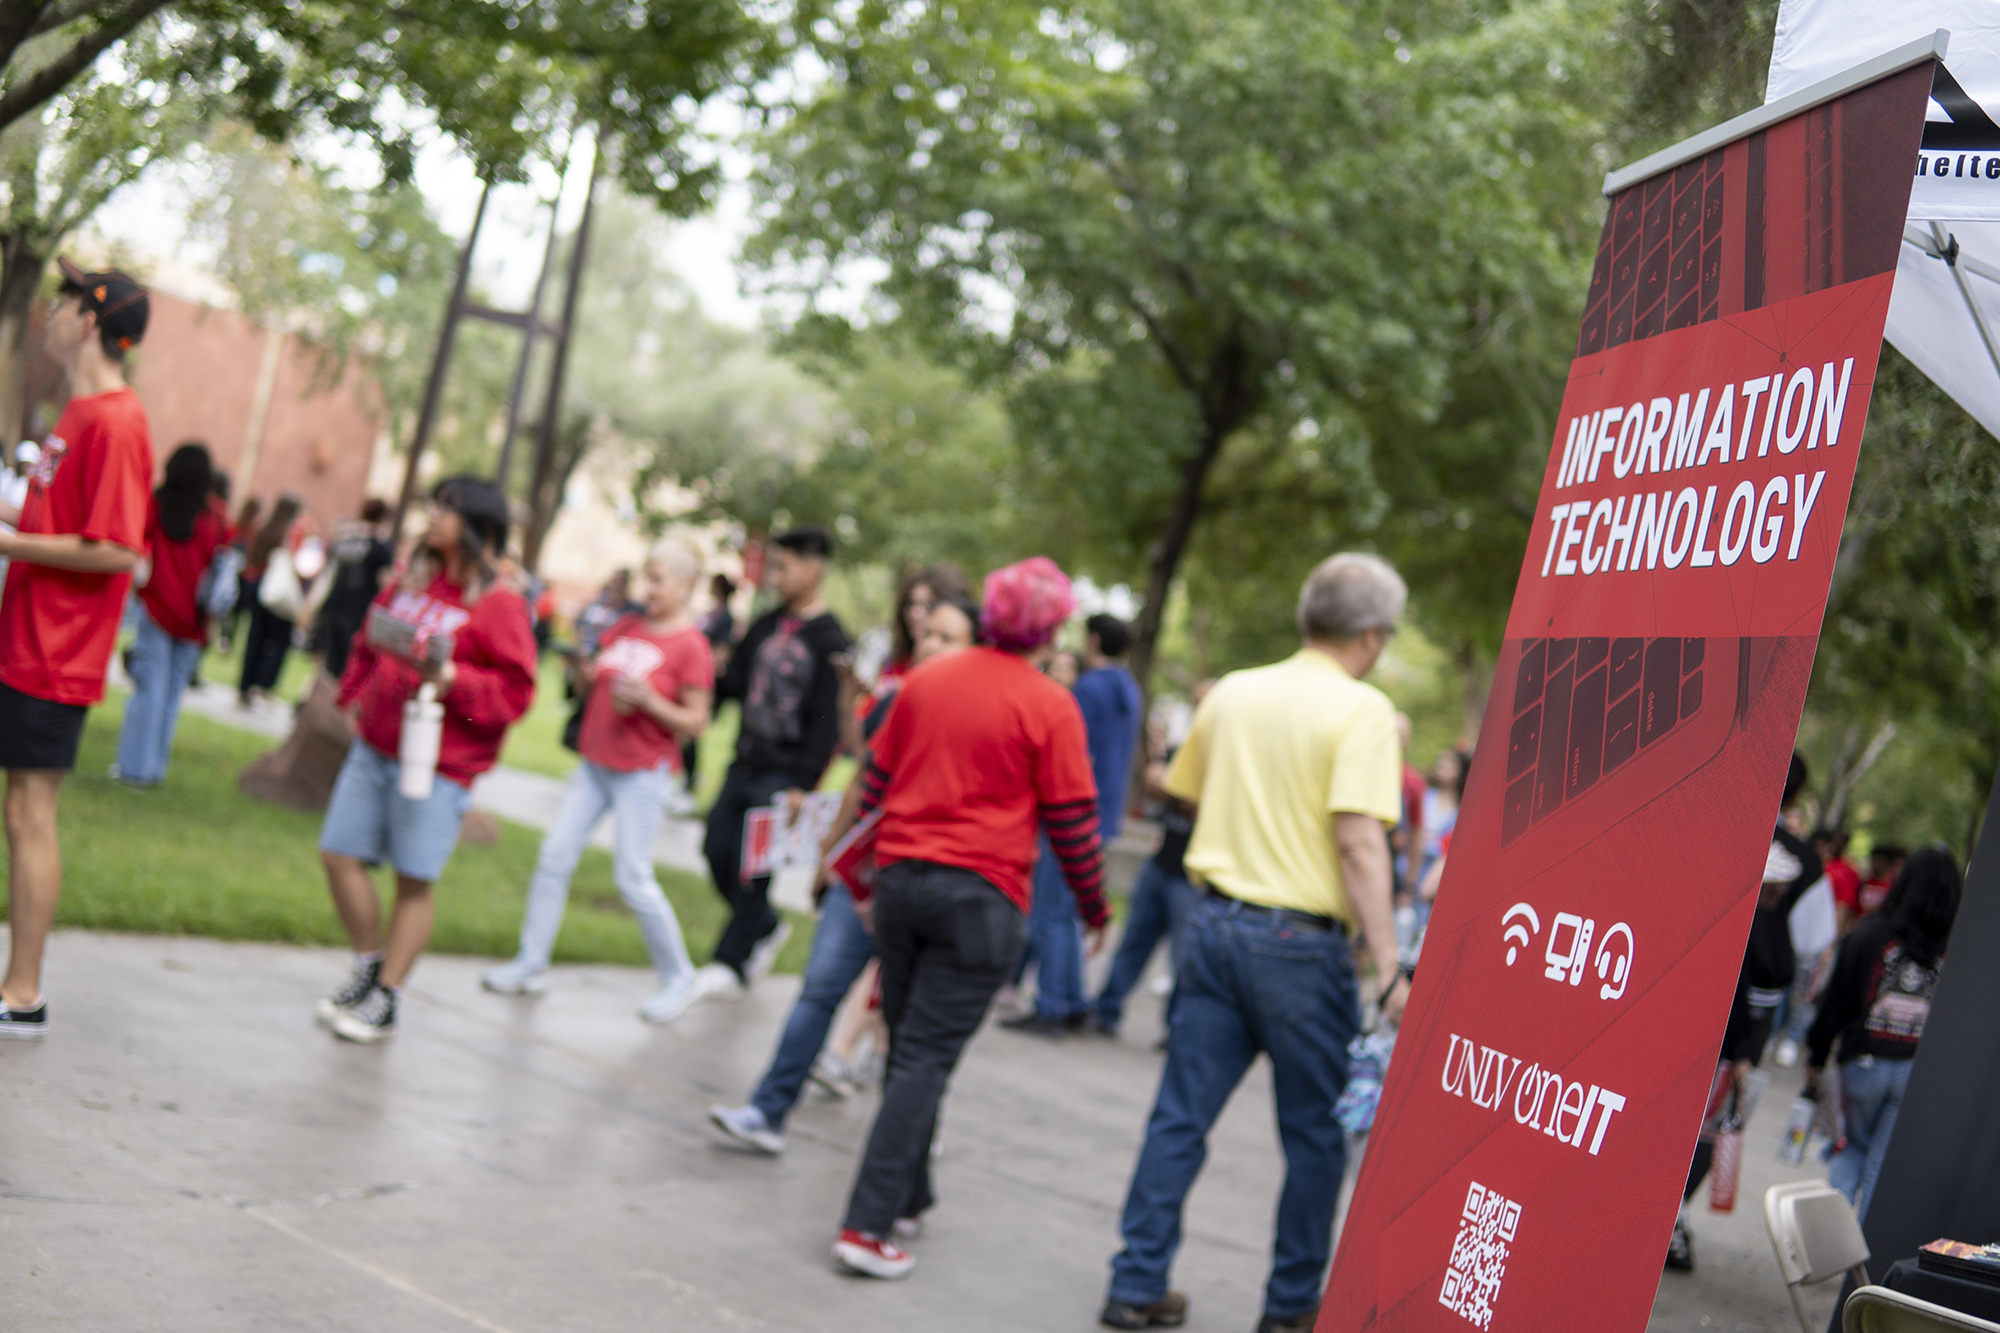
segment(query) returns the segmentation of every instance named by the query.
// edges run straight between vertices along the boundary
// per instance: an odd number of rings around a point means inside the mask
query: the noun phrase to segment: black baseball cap
[[[143,339],[149,317],[149,300],[147,290],[128,275],[114,270],[95,273],[87,273],[66,257],[58,257],[57,262],[66,284],[80,292],[83,309],[96,315],[100,331],[115,341],[121,350],[128,350]]]

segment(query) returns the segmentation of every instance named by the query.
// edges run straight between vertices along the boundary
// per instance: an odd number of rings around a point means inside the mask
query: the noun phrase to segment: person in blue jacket
[[[1107,613],[1087,619],[1083,669],[1073,693],[1085,720],[1088,748],[1098,793],[1099,829],[1106,846],[1120,831],[1135,751],[1143,726],[1144,702],[1140,687],[1123,662],[1132,634],[1126,622]],[[1093,1010],[1084,988],[1081,924],[1057,860],[1050,854],[1045,842],[1034,874],[1034,896],[1030,924],[1030,947],[1037,969],[1035,1010],[1003,1022],[1004,1027],[1042,1035],[1057,1036],[1083,1029]]]

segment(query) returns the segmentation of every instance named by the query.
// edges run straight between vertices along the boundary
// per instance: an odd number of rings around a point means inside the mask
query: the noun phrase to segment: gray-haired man
[[[1124,1329],[1179,1325],[1186,1318],[1186,1297],[1168,1290],[1169,1269],[1180,1241],[1183,1203],[1206,1157],[1206,1134],[1259,1051],[1271,1058],[1278,1125],[1288,1167],[1259,1333],[1311,1329],[1323,1288],[1336,1202],[1345,1164],[1344,1133],[1332,1113],[1346,1081],[1346,1048],[1359,1023],[1349,935],[1358,927],[1374,956],[1384,1013],[1394,1021],[1408,996],[1393,932],[1387,828],[1399,820],[1402,764],[1394,707],[1381,691],[1362,683],[1392,635],[1408,593],[1392,567],[1372,556],[1342,553],[1317,566],[1302,589],[1297,613],[1303,648],[1282,662],[1225,676],[1205,698],[1165,781],[1169,793],[1198,807],[1185,867],[1206,893],[1185,926],[1166,1064],[1121,1221],[1125,1249],[1115,1258],[1102,1324]]]

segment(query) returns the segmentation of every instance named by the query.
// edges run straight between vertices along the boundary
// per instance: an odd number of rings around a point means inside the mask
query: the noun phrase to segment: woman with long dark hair
[[[250,590],[249,621],[239,684],[239,701],[248,708],[254,691],[270,692],[277,684],[295,632],[295,621],[273,610],[264,600],[262,583],[274,559],[290,560],[290,540],[305,507],[299,497],[289,493],[282,495],[247,549],[245,579]]]
[[[491,481],[457,476],[438,484],[428,509],[428,526],[402,579],[382,590],[351,647],[337,702],[354,717],[357,735],[335,784],[319,844],[331,895],[356,952],[349,981],[319,1002],[319,1016],[346,1040],[376,1043],[394,1034],[399,990],[423,951],[434,919],[431,890],[455,847],[475,777],[494,766],[507,729],[525,713],[534,696],[537,656],[527,604],[495,566],[506,545],[509,517],[506,497]],[[401,794],[399,758],[406,707],[427,684],[444,710],[430,795],[418,800]],[[385,861],[393,865],[397,888],[394,911],[384,932],[377,890],[367,866]]]
[[[165,777],[183,693],[200,658],[208,622],[196,596],[202,578],[227,536],[227,525],[209,502],[214,468],[206,446],[191,440],[178,447],[168,459],[161,485],[153,492],[147,532],[150,573],[138,593],[137,632],[129,660],[135,690],[125,711],[113,776],[130,786],[157,786]]]
[[[1829,1179],[1865,1217],[1907,1085],[1963,892],[1957,860],[1940,846],[1918,850],[1905,861],[1883,910],[1863,918],[1841,943],[1833,971],[1808,1038],[1807,1087],[1816,1091],[1827,1059],[1837,1040],[1844,1144],[1830,1162]]]

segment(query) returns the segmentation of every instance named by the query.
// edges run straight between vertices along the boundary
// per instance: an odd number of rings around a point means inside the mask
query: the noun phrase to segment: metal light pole
[[[481,192],[470,232],[462,250],[426,388],[415,433],[410,446],[405,476],[395,512],[391,536],[392,545],[400,539],[408,509],[415,495],[420,462],[431,436],[460,320],[465,312],[466,296],[472,259],[483,221],[491,189],[491,181],[485,181]]]
[[[552,518],[553,498],[545,495],[553,471],[555,438],[559,423],[562,399],[598,185],[604,169],[605,151],[601,137],[594,143],[593,162],[583,208],[568,265],[564,302],[539,431],[529,491],[529,522],[523,545],[524,564],[530,572],[537,568],[542,540]]]

